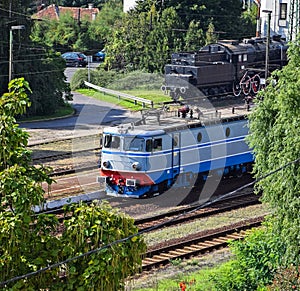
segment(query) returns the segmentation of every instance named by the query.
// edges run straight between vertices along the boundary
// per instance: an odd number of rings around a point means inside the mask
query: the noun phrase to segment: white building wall
[[[123,10],[124,12],[128,12],[132,7],[133,9],[136,3],[136,0],[124,0],[123,3]]]
[[[271,11],[270,32],[270,36],[276,35],[280,35],[287,40],[291,40],[295,38],[295,36],[290,34],[290,10],[291,0],[261,0],[260,18],[261,24],[261,37],[267,37],[268,21],[268,12],[265,11]],[[284,13],[284,9],[286,6],[286,13]],[[294,23],[295,25],[295,20]]]

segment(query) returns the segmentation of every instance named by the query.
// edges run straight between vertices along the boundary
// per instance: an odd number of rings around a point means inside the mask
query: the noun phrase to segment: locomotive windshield
[[[109,135],[105,135],[104,140],[104,147],[107,148],[118,149],[120,146],[120,137],[118,136]]]
[[[145,140],[143,138],[133,137],[125,137],[124,142],[124,150],[127,151],[144,151],[145,149]]]

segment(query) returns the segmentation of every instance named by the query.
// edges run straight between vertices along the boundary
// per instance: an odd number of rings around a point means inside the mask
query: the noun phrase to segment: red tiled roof
[[[73,16],[74,19],[87,19],[90,21],[94,20],[96,16],[99,12],[99,8],[92,8],[70,7],[66,7],[58,6],[54,4],[51,5],[39,11],[32,16],[32,18],[37,19],[54,19],[59,20],[60,15],[66,14],[68,13]]]

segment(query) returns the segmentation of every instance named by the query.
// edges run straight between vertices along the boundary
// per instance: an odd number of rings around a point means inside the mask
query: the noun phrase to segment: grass
[[[144,238],[148,246],[152,246],[160,242],[186,236],[195,233],[202,231],[213,229],[217,227],[221,227],[236,223],[242,220],[260,216],[268,213],[268,209],[264,206],[260,205],[253,205],[246,208],[237,209],[232,211],[218,214],[207,217],[201,218],[196,221],[189,223],[161,229],[156,231],[145,234]]]
[[[27,117],[22,117],[17,120],[18,122],[22,122],[39,121],[48,120],[53,119],[62,118],[70,115],[74,113],[74,109],[70,105],[66,105],[57,109],[55,113],[48,115],[37,116]]]
[[[76,91],[84,95],[92,97],[99,100],[118,105],[119,106],[126,108],[133,111],[138,111],[144,109],[141,104],[134,104],[133,100],[118,99],[118,97],[116,96],[106,94],[90,89],[79,89]],[[162,103],[166,101],[170,101],[171,99],[169,96],[165,95],[162,91],[158,90],[131,90],[129,91],[122,91],[122,93],[124,93],[153,101],[154,105],[155,108],[160,107],[161,107]],[[150,105],[146,105],[146,106],[150,107]]]
[[[149,288],[135,289],[142,291],[173,291],[182,290],[181,287],[186,286],[186,290],[195,290],[199,291],[203,290],[204,291],[213,290],[213,284],[210,280],[210,276],[215,270],[206,268],[208,269],[203,269],[196,273],[190,275],[186,275],[178,274],[175,278],[171,279],[167,279],[161,280],[154,282],[153,287]]]
[[[159,273],[152,274],[150,278],[142,278],[138,281],[134,283],[134,288],[128,290],[158,291],[181,290],[179,285],[181,281],[186,283],[186,290],[193,290],[202,291],[215,290],[214,284],[211,279],[211,275],[218,272],[222,262],[226,262],[233,256],[229,251],[221,250],[203,257],[196,258],[189,260],[174,260],[170,261],[171,269],[163,270]],[[200,219],[187,224],[170,227],[153,232],[148,233],[144,235],[145,242],[147,243],[148,247],[164,241],[174,239],[198,232],[224,226],[238,222],[244,219],[248,219],[266,214],[269,212],[265,205],[255,205],[235,210]]]
[[[228,258],[220,263],[212,267],[210,265],[202,267],[200,270],[195,271],[196,267],[188,262],[184,262],[179,266],[169,271],[174,273],[168,278],[166,277],[163,279],[157,275],[151,274],[151,283],[145,284],[142,283],[139,287],[128,288],[127,290],[142,291],[176,291],[181,290],[192,291],[211,291],[216,290],[214,282],[212,281],[212,277],[219,272],[220,268],[225,264],[227,264]],[[200,265],[201,263],[201,258],[197,258]],[[180,289],[185,285],[186,289]],[[192,262],[196,261],[195,258]]]
[[[132,111],[138,111],[144,109],[141,104],[134,104],[134,101],[130,100],[119,99],[115,96],[106,94],[96,91],[92,89],[79,89],[76,91],[84,95],[92,97],[99,100],[114,104]],[[128,91],[122,91],[127,94],[139,97],[153,101],[155,108],[161,107],[162,103],[166,101],[170,101],[172,99],[166,95],[160,90],[132,90]],[[18,119],[18,122],[22,122],[39,121],[65,117],[73,113],[74,112],[73,108],[69,105],[59,108],[54,114],[48,115],[28,117],[22,117]],[[146,104],[149,108],[151,106]]]

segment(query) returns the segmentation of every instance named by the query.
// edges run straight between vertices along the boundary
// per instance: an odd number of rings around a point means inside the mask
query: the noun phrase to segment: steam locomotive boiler
[[[171,64],[165,65],[165,83],[161,88],[168,91],[173,100],[177,100],[181,97],[186,100],[200,93],[205,96],[222,96],[230,94],[237,96],[242,94],[254,96],[265,83],[266,52],[267,38],[252,38],[250,39],[244,39],[242,42],[229,40],[223,40],[216,43],[207,45],[198,51],[173,53],[171,57]],[[276,69],[280,69],[287,64],[287,43],[278,36],[273,36],[269,43],[268,62],[268,74]]]

